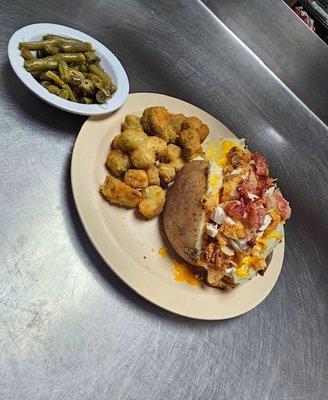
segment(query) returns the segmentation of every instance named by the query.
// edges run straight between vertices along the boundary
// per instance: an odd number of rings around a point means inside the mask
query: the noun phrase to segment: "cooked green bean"
[[[100,61],[100,59],[96,54],[95,50],[92,51],[84,52],[84,54],[88,63],[93,62]]]
[[[82,89],[85,94],[93,94],[95,89],[93,83],[90,79],[86,79],[82,80],[82,81],[80,85],[81,90]]]
[[[19,44],[19,48],[21,49],[24,47],[30,50],[30,51],[43,50],[44,50],[45,46],[53,44],[58,43],[58,39],[51,39],[47,40],[38,41],[26,42],[20,42]]]
[[[86,76],[89,80],[90,78],[96,88],[99,90],[100,90],[104,87],[103,86],[101,79],[96,75],[91,73],[87,73]]]
[[[48,78],[46,74],[46,72],[41,72],[39,76],[39,78],[41,81],[44,80],[48,80]]]
[[[60,91],[60,89],[56,86],[51,83],[52,82],[46,81],[42,81],[40,82],[43,87],[44,87],[50,92],[54,94],[59,95]]]
[[[47,71],[46,74],[47,75],[49,79],[53,80],[56,84],[64,89],[66,89],[68,93],[68,99],[74,102],[77,102],[77,99],[75,95],[69,86],[63,81],[55,74],[51,71]]]
[[[46,44],[44,48],[44,52],[48,54],[48,55],[52,55],[57,54],[61,52],[61,50],[58,46],[57,44]]]
[[[111,78],[99,68],[99,66],[95,64],[89,64],[88,68],[89,72],[90,72],[98,76],[101,80],[102,84],[106,90],[107,89],[110,90],[112,82],[111,83]]]
[[[62,87],[68,91],[68,95],[69,99],[70,100],[74,102],[78,102],[77,98],[73,91],[72,90],[69,85],[65,84],[65,85],[66,86]]]
[[[79,66],[79,70],[84,73],[87,73],[88,71],[87,65],[86,64],[82,64]]]
[[[62,81],[60,77],[52,71],[48,70],[46,73],[46,76],[53,81],[59,86],[63,88],[66,85],[64,81]]]
[[[52,70],[56,70],[58,67],[58,61],[54,60],[42,59],[34,59],[30,60],[25,60],[24,65],[25,69],[29,72],[39,71]]]
[[[76,42],[72,43],[60,44],[60,48],[66,53],[85,52],[87,52],[91,50],[91,44],[86,42]]]
[[[93,48],[90,43],[73,38],[65,37],[59,35],[45,34],[42,39],[38,41],[24,42],[19,43],[21,54],[24,59],[24,67],[38,82],[50,92],[64,99],[85,104],[103,103],[113,95],[117,89],[116,85],[112,82],[111,78],[100,65],[100,59]]]
[[[80,85],[83,79],[85,79],[85,77],[83,73],[74,69],[69,68],[69,83],[74,86],[76,86]]]
[[[45,59],[52,60],[59,60],[57,61],[63,60],[67,62],[68,63],[81,64],[85,63],[86,59],[83,53],[57,53],[59,54],[52,55],[45,57]]]
[[[111,91],[111,94],[113,94],[117,91],[117,87],[112,81],[111,89],[110,93]]]
[[[25,47],[22,47],[21,50],[21,54],[25,61],[26,60],[32,60],[36,58],[34,57],[29,49]]]
[[[65,82],[68,83],[70,79],[70,74],[68,66],[66,62],[62,60],[60,62],[59,60],[58,70],[60,78]]]
[[[44,35],[43,38],[45,40],[58,40],[62,43],[79,43],[83,42],[79,40],[78,39],[65,37],[57,35],[47,34],[48,35]]]
[[[93,100],[90,98],[86,97],[82,97],[80,100],[81,103],[86,104],[93,104]]]
[[[67,90],[65,89],[61,89],[58,95],[60,97],[66,100],[70,99],[69,98],[69,94]]]
[[[96,94],[96,99],[99,103],[103,103],[107,101],[106,100],[110,97],[110,94],[106,91],[103,89],[101,90],[99,90]]]

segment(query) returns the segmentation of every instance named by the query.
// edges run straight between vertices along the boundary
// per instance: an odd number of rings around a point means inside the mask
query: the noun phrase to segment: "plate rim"
[[[78,196],[78,191],[75,180],[76,176],[75,172],[79,148],[84,137],[88,124],[93,121],[99,120],[99,118],[90,117],[83,124],[76,138],[71,157],[71,186],[74,200],[77,211],[82,224],[85,231],[92,244],[105,263],[112,271],[116,276],[135,292],[148,301],[163,309],[171,312],[174,314],[197,320],[224,320],[234,318],[244,314],[255,308],[267,298],[276,284],[280,275],[284,259],[285,243],[285,235],[277,247],[280,246],[278,257],[278,264],[273,279],[270,284],[266,289],[262,297],[256,300],[252,306],[242,309],[238,312],[225,316],[218,316],[213,314],[205,315],[194,314],[193,312],[188,312],[182,311],[174,307],[169,306],[161,301],[153,298],[143,290],[135,284],[131,284],[129,280],[125,279],[119,271],[120,267],[113,266],[113,260],[109,260],[110,257],[104,255],[100,246],[92,233],[89,225],[81,206]],[[129,93],[128,98],[140,96],[157,96],[172,99],[185,104],[201,111],[217,121],[224,127],[234,136],[234,134],[215,117],[198,107],[183,100],[163,94],[147,92]],[[100,120],[110,119],[115,116],[116,112]],[[166,284],[163,280],[161,284]]]
[[[69,26],[51,23],[36,23],[24,26],[14,32],[11,36],[8,42],[7,49],[8,58],[11,66],[17,78],[23,83],[25,87],[42,100],[51,105],[62,110],[79,115],[94,116],[106,115],[116,110],[123,105],[129,93],[129,80],[126,72],[121,62],[111,50],[96,39],[88,34]],[[18,48],[18,44],[21,40],[21,36],[26,33],[28,37],[32,29],[41,30],[44,34],[52,30],[62,30],[54,33],[68,35],[73,37],[77,37],[90,42],[103,53],[105,53],[107,61],[115,71],[119,79],[118,85],[118,89],[114,96],[105,103],[101,105],[86,105],[65,100],[49,92],[39,84],[35,84],[36,82],[30,73],[26,71],[22,65],[23,61]]]

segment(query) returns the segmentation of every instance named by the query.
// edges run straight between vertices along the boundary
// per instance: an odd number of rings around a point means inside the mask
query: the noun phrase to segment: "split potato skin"
[[[204,216],[204,211],[201,204],[202,197],[206,194],[207,188],[207,179],[209,168],[209,162],[204,160],[187,162],[177,174],[174,182],[167,192],[166,201],[163,213],[163,221],[164,229],[168,239],[175,250],[184,260],[193,265],[197,265],[197,251],[195,246],[199,236],[200,230]]]

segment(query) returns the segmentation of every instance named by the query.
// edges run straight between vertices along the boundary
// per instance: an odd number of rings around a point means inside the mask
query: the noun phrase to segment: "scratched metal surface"
[[[207,5],[220,20],[246,44],[301,100],[328,125],[328,99],[327,95],[328,89],[327,67],[328,59],[328,46],[313,32],[302,21],[282,0],[234,0],[204,0]]]
[[[175,2],[127,1],[23,1],[1,2],[0,27],[1,52],[0,121],[0,208],[1,260],[0,279],[0,399],[171,399],[327,400],[328,381],[327,286],[328,128],[271,74],[269,70],[200,3],[186,0]],[[6,45],[11,34],[22,25],[46,21],[68,25],[85,31],[110,47],[123,63],[130,77],[131,91],[151,91],[169,94],[193,103],[217,117],[239,136],[246,136],[251,147],[260,149],[269,158],[273,175],[278,176],[283,190],[293,206],[293,219],[286,225],[287,240],[284,267],[277,285],[264,303],[244,316],[223,322],[205,322],[186,319],[157,308],[141,298],[117,279],[96,253],[83,231],[74,207],[69,181],[70,155],[75,138],[84,119],[52,108],[39,100],[20,85],[10,69],[6,55]]]

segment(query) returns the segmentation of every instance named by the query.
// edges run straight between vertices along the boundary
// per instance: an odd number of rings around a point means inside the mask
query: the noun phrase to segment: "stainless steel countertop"
[[[168,399],[327,400],[328,382],[327,288],[328,230],[328,128],[284,86],[242,42],[199,2],[187,0],[159,2],[143,0],[107,1],[22,1],[2,2],[0,20],[1,59],[0,113],[1,117],[0,200],[1,267],[0,274],[0,399],[25,399]],[[179,317],[156,307],[139,297],[115,276],[99,257],[83,231],[74,206],[69,181],[70,156],[73,144],[84,118],[57,110],[37,99],[18,82],[7,61],[6,48],[9,37],[18,27],[37,22],[55,22],[83,30],[108,46],[120,59],[128,72],[132,92],[149,91],[165,93],[193,103],[217,117],[240,137],[247,137],[250,146],[264,152],[272,167],[272,174],[280,178],[280,184],[294,211],[292,219],[286,226],[286,255],[282,273],[276,286],[265,302],[251,312],[238,318],[221,322],[202,322]]]

